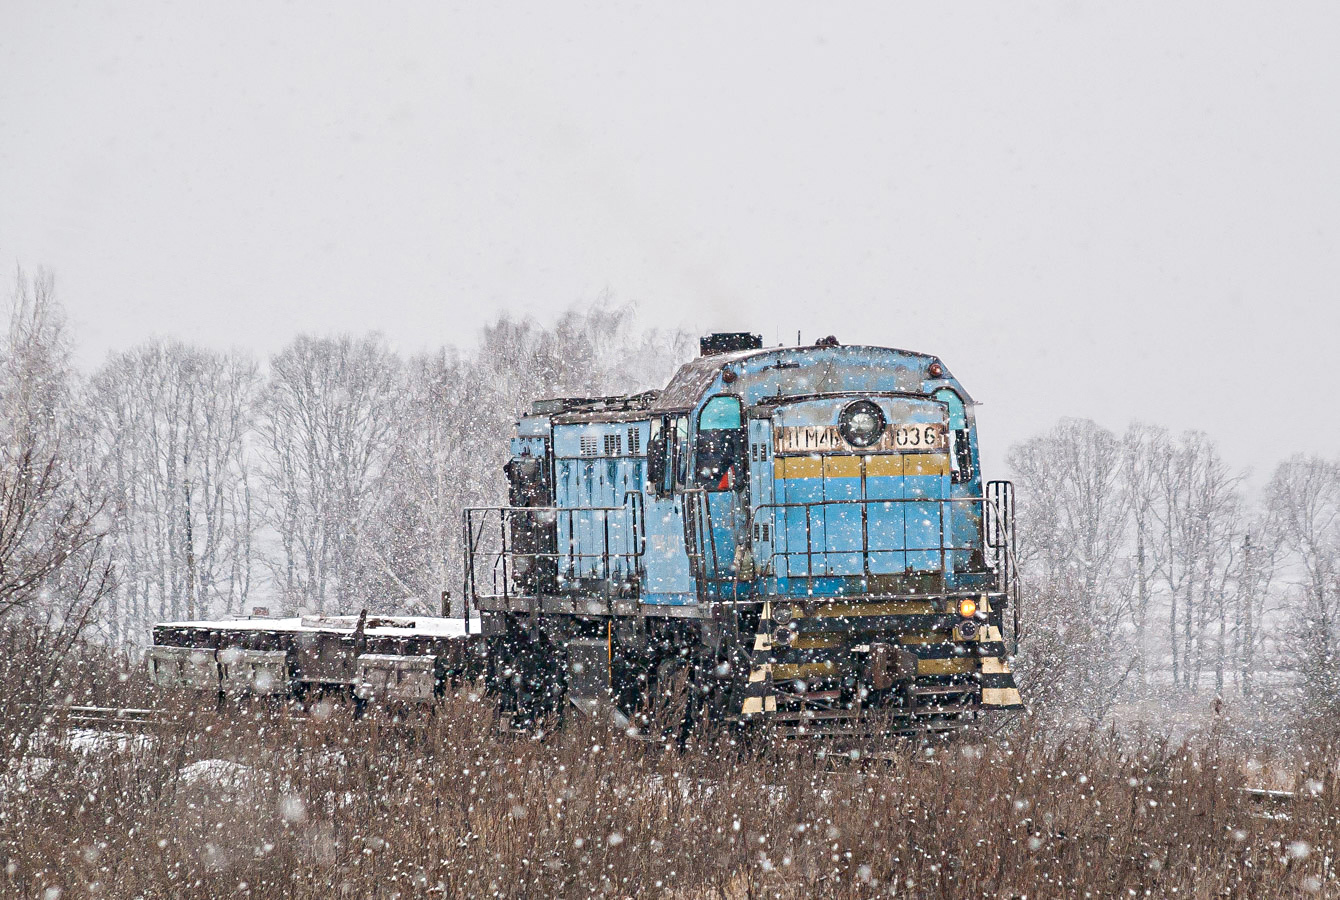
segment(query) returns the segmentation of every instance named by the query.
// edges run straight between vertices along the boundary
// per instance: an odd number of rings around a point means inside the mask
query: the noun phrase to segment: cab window
[[[738,429],[742,427],[742,408],[740,399],[730,396],[714,396],[706,403],[700,412],[698,428],[700,432]]]
[[[962,400],[953,390],[943,389],[935,393],[935,398],[946,405],[948,410],[948,426],[951,431],[966,430],[966,413]]]

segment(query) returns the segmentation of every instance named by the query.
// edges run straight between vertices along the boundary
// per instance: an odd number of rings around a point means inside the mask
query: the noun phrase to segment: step
[[[961,694],[976,693],[980,688],[976,685],[942,685],[940,686],[933,686],[915,687],[911,689],[911,694],[915,696],[938,694]]]

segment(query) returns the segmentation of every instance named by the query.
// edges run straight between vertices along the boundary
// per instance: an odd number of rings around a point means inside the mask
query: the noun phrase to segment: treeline
[[[451,590],[459,611],[461,510],[503,502],[507,436],[517,413],[541,396],[611,394],[660,386],[696,350],[692,335],[639,329],[629,309],[602,303],[564,313],[552,327],[504,316],[483,330],[470,350],[451,346],[413,355],[398,354],[381,336],[298,337],[268,360],[158,339],[111,355],[89,376],[77,373],[49,275],[19,277],[0,353],[0,623],[23,617],[46,625],[30,634],[57,645],[91,629],[115,646],[143,644],[156,620],[243,614],[258,604],[277,612],[437,611],[442,590]],[[1120,435],[1085,420],[1065,420],[1008,453],[1019,495],[1019,563],[1024,576],[1025,608],[1019,664],[1034,707],[1101,719],[1121,700],[1197,690],[1260,697],[1286,688],[1313,705],[1333,706],[1340,669],[1340,461],[1295,456],[1283,462],[1254,496],[1205,435],[1135,425]]]
[[[1280,462],[1262,488],[1249,497],[1244,474],[1228,465],[1207,435],[1193,431],[1178,435],[1137,423],[1119,435],[1087,420],[1064,419],[1047,433],[1013,447],[1008,455],[1019,489],[1019,560],[1025,583],[1024,665],[1037,703],[1100,720],[1122,699],[1204,691],[1256,699],[1278,698],[1285,690],[1317,711],[1334,708],[1340,672],[1340,461],[1297,455]]]
[[[687,334],[635,329],[630,308],[601,303],[564,313],[552,327],[504,316],[485,328],[470,351],[450,346],[409,356],[395,352],[380,335],[297,338],[263,363],[243,351],[225,352],[159,339],[113,354],[87,378],[76,373],[50,275],[20,275],[4,352],[4,491],[0,540],[11,539],[19,554],[46,556],[3,566],[5,572],[25,572],[19,584],[0,588],[0,617],[17,606],[34,616],[98,607],[93,622],[112,643],[144,643],[153,622],[171,619],[244,614],[257,605],[284,612],[400,611],[436,614],[443,589],[452,591],[459,609],[461,509],[496,504],[507,496],[500,472],[508,454],[506,437],[517,413],[538,397],[611,393],[662,385],[693,347]],[[78,596],[56,597],[45,573],[65,569],[64,558],[83,552],[98,577]]]

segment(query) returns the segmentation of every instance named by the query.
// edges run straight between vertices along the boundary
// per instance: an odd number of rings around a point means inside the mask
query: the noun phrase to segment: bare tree
[[[471,375],[470,367],[455,354],[443,350],[410,359],[406,369],[403,419],[390,454],[390,462],[377,497],[376,522],[365,545],[377,568],[371,575],[383,585],[379,593],[389,602],[416,604],[421,611],[438,611],[438,598],[460,580],[458,541],[462,509],[494,502],[488,493],[497,476],[480,462],[491,458],[501,437],[479,427],[480,413],[487,405],[486,386]]]
[[[1075,605],[1085,614],[1092,614],[1120,559],[1131,500],[1122,487],[1122,445],[1114,435],[1089,420],[1063,419],[1047,435],[1011,449],[1009,462],[1025,483],[1038,489],[1026,506],[1031,515],[1030,540],[1036,542],[1034,557],[1042,563],[1048,579],[1059,580],[1064,576],[1076,585]]]
[[[1151,618],[1159,608],[1166,609],[1168,658],[1173,684],[1194,691],[1208,666],[1220,691],[1234,665],[1229,653],[1242,651],[1242,639],[1230,614],[1242,608],[1241,592],[1262,575],[1260,548],[1244,559],[1240,475],[1229,470],[1205,435],[1191,432],[1174,441],[1161,429],[1133,424],[1121,440],[1089,421],[1063,420],[1051,431],[1011,450],[1009,458],[1020,482],[1020,550],[1025,581],[1035,593],[1030,624],[1039,640],[1052,639],[1046,653],[1068,652],[1091,668],[1109,671],[1117,685],[1128,671],[1138,671],[1141,684],[1148,685]],[[1098,703],[1115,690],[1092,675],[1074,675],[1073,684],[1086,684],[1086,703]],[[1071,613],[1047,629],[1048,599]],[[1046,690],[1060,690],[1061,683],[1049,669]]]
[[[176,342],[156,341],[111,357],[93,378],[86,397],[99,451],[113,483],[117,515],[114,536],[123,571],[120,594],[121,623],[133,634],[142,635],[151,617],[194,617],[212,612],[240,613],[252,586],[252,504],[247,448],[253,428],[253,406],[260,379],[254,363],[243,356],[195,349]]]
[[[54,280],[45,272],[29,280],[20,270],[0,359],[0,606],[0,619],[14,612],[39,607],[54,575],[73,559],[99,542],[102,501],[93,485],[79,484],[63,451],[69,436],[70,363],[61,314],[54,298]]]
[[[267,518],[278,534],[279,551],[272,562],[276,581],[289,606],[320,613],[355,608],[369,599],[366,595],[382,566],[366,552],[367,532],[385,468],[401,425],[403,388],[402,364],[378,335],[357,339],[346,337],[335,339],[297,338],[271,360],[270,379],[264,393],[260,431],[265,458],[261,472],[267,489]]]
[[[1295,574],[1290,580],[1293,591],[1289,598],[1288,619],[1291,627],[1286,644],[1292,651],[1286,664],[1299,674],[1303,696],[1311,703],[1332,706],[1340,680],[1337,670],[1337,615],[1340,611],[1340,470],[1340,463],[1315,457],[1295,456],[1278,466],[1266,490],[1269,521],[1284,542]]]
[[[1139,681],[1142,687],[1148,687],[1150,615],[1153,598],[1153,577],[1160,565],[1162,544],[1156,537],[1153,507],[1157,500],[1158,474],[1160,463],[1168,456],[1168,437],[1165,430],[1134,422],[1123,436],[1123,482],[1131,517],[1134,544],[1133,553],[1135,595],[1133,609]]]
[[[1070,716],[1078,709],[1091,719],[1101,719],[1116,701],[1127,676],[1136,668],[1136,653],[1123,628],[1131,619],[1130,573],[1122,553],[1131,510],[1130,493],[1123,488],[1124,461],[1122,443],[1110,432],[1087,420],[1063,419],[1052,431],[1010,449],[1009,460],[1019,481],[1019,526],[1022,573],[1029,595],[1029,636],[1021,650],[1020,671],[1036,689],[1040,707],[1052,707],[1056,715]]]
[[[1212,616],[1217,623],[1227,614],[1224,600],[1225,578],[1239,539],[1237,524],[1241,475],[1230,471],[1207,436],[1199,432],[1188,432],[1176,441],[1153,441],[1146,447],[1150,455],[1143,465],[1152,477],[1153,497],[1148,506],[1157,540],[1157,574],[1166,593],[1168,612],[1168,644],[1173,682],[1195,691],[1204,663],[1204,633]]]
[[[1256,682],[1261,650],[1269,631],[1265,617],[1267,601],[1277,573],[1283,538],[1279,530],[1273,526],[1267,513],[1255,515],[1242,530],[1236,569],[1233,573],[1233,592],[1231,602],[1234,615],[1233,652],[1236,663],[1236,675],[1243,697],[1253,697],[1256,693]]]
[[[70,402],[72,377],[60,310],[54,299],[54,280],[44,272],[31,279],[19,271],[8,329],[0,343],[0,678],[6,686],[0,693],[0,730],[6,734],[10,758],[20,757],[51,703],[65,659],[83,635],[112,581],[112,568],[103,551],[104,503],[95,471],[81,470],[69,451],[80,446]]]

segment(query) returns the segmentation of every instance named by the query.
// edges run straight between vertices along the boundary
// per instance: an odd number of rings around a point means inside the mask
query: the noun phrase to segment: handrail
[[[707,536],[707,542],[712,544],[710,557],[715,565],[714,542],[712,536],[710,506],[706,499],[707,491],[700,487],[684,488],[680,493],[685,546],[691,572],[697,585],[700,601],[705,595],[705,586],[708,554],[704,552],[703,538],[704,531]]]
[[[946,552],[970,552],[983,546],[976,541],[956,545],[946,527],[945,507],[956,504],[987,505],[987,498],[978,496],[951,498],[897,498],[879,499],[861,498],[792,502],[775,502],[754,506],[754,519],[762,511],[773,510],[770,562],[780,557],[787,561],[787,577],[807,578],[826,577],[815,573],[815,556],[819,557],[826,570],[831,556],[861,555],[862,575],[871,575],[869,564],[871,553],[939,553],[940,569],[945,570]],[[868,510],[871,506],[886,507],[894,504],[918,504],[924,506],[934,505],[937,511],[938,540],[931,546],[908,546],[907,525],[904,517],[901,546],[870,547]],[[859,507],[861,511],[860,534],[860,547],[836,549],[826,543],[821,549],[814,546],[814,507]],[[805,512],[805,546],[803,551],[791,549],[788,542],[785,550],[779,549],[777,511],[800,510]],[[790,560],[803,555],[807,561],[804,574],[791,574]],[[788,522],[780,530],[784,535]],[[827,535],[827,521],[825,516],[825,531]]]
[[[465,556],[463,593],[467,605],[481,598],[491,599],[521,597],[522,593],[514,589],[513,582],[517,577],[516,559],[567,561],[570,574],[578,571],[585,560],[600,560],[600,577],[608,582],[621,562],[630,575],[639,579],[642,574],[641,560],[646,550],[645,512],[639,492],[627,491],[624,505],[599,507],[513,506],[468,507],[463,510],[463,549]],[[568,547],[561,551],[558,547],[517,550],[514,545],[511,524],[522,516],[557,526],[561,518],[565,519]],[[599,552],[580,552],[577,543],[578,515],[600,515],[597,525],[603,532]],[[624,523],[625,551],[611,552],[610,517],[611,513],[625,513],[630,518]],[[481,544],[496,515],[498,532],[497,544],[481,550]],[[486,593],[480,583],[478,561],[487,561],[492,583]],[[554,517],[548,523],[542,519],[546,516]]]
[[[760,504],[749,510],[749,520],[757,521],[771,510],[771,551],[768,561],[787,560],[787,577],[811,579],[827,576],[815,573],[816,556],[827,571],[830,557],[860,554],[862,574],[870,576],[870,553],[939,553],[941,571],[946,571],[947,552],[993,551],[999,589],[1006,594],[1012,607],[1015,653],[1019,644],[1021,587],[1015,545],[1012,484],[990,481],[983,496],[951,497],[858,498]],[[566,560],[572,573],[584,560],[599,559],[607,593],[613,570],[622,562],[629,576],[640,581],[645,576],[642,561],[647,549],[646,506],[640,491],[626,491],[621,506],[593,507],[469,507],[463,510],[463,602],[466,619],[481,597],[493,599],[524,596],[512,583],[516,578],[516,558]],[[692,487],[680,493],[686,548],[702,600],[717,571],[717,559],[707,490]],[[935,505],[938,537],[933,546],[909,546],[907,520],[903,520],[900,546],[871,547],[869,508],[895,504]],[[814,508],[860,508],[860,546],[841,549],[814,546]],[[517,551],[512,545],[511,521],[517,516],[555,516],[548,524],[558,525],[560,515],[567,518],[568,547]],[[580,513],[600,514],[603,537],[599,552],[579,552],[574,518]],[[946,506],[981,504],[975,534],[964,538],[968,543],[955,543]],[[805,549],[779,548],[785,542],[788,511],[805,510]],[[610,553],[610,513],[625,513],[623,551]],[[493,593],[481,593],[478,561],[488,559]],[[498,516],[498,547],[481,549],[494,514]],[[790,560],[805,556],[805,574],[791,574]]]
[[[1020,629],[1022,587],[1019,564],[1015,550],[1016,540],[1014,508],[1014,488],[1011,482],[1003,480],[994,480],[987,483],[986,487],[991,494],[990,505],[996,516],[996,540],[988,543],[996,552],[996,558],[1002,581],[1001,588],[1006,591],[1011,603],[1014,653],[1018,653]]]

